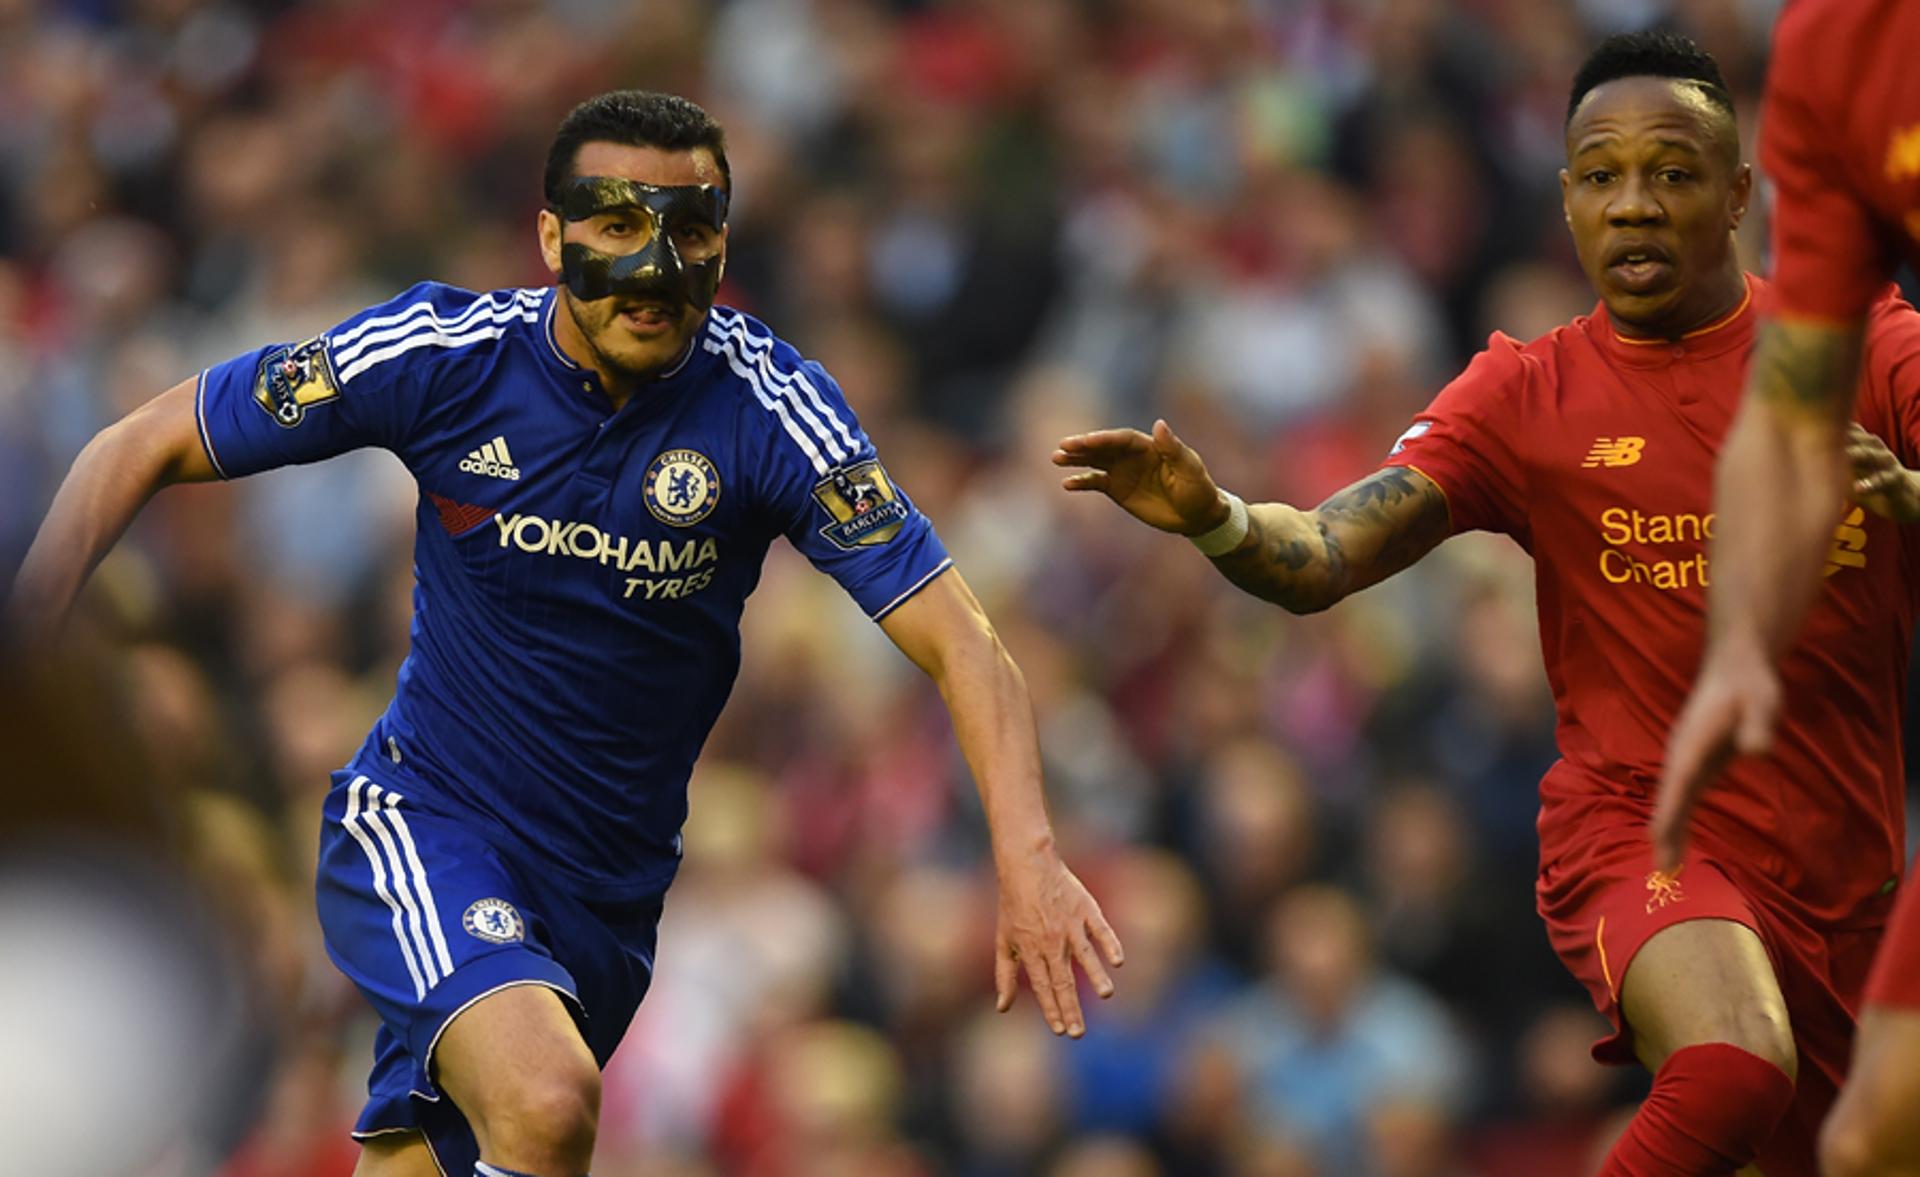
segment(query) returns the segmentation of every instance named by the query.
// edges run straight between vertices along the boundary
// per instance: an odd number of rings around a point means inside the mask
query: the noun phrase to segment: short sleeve
[[[207,369],[197,382],[196,411],[202,442],[217,473],[233,478],[291,464],[314,462],[360,447],[377,446],[399,451],[422,401],[419,362],[420,343],[437,341],[460,306],[474,304],[476,295],[433,284],[420,284],[392,300],[359,313],[328,332],[303,341],[280,343],[250,351]]]
[[[1818,49],[1804,29],[1801,36],[1777,35],[1776,56],[1768,75],[1762,110],[1759,153],[1763,169],[1775,188],[1772,215],[1773,278],[1780,312],[1847,323],[1859,319],[1893,273],[1894,260],[1872,210],[1847,181],[1851,171],[1838,153],[1843,145],[1835,129],[1843,124],[1842,110],[1823,111],[1824,102],[1809,81],[1813,65],[1807,56]]]
[[[1869,314],[1861,383],[1855,412],[1862,425],[1888,443],[1889,448],[1910,468],[1920,463],[1920,313],[1896,294],[1890,293],[1872,306]]]
[[[1383,464],[1413,468],[1434,481],[1447,497],[1454,533],[1483,529],[1518,536],[1526,532],[1523,467],[1511,443],[1513,426],[1528,376],[1528,366],[1516,340],[1497,332],[1462,373],[1447,385],[1398,439]]]
[[[931,523],[883,465],[831,377],[817,363],[799,363],[787,385],[772,392],[767,492],[789,541],[821,571],[834,578],[874,621],[882,618],[952,564]]]

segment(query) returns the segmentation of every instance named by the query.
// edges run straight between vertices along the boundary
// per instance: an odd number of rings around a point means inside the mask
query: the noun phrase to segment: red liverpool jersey
[[[1846,321],[1860,316],[1902,260],[1920,261],[1920,4],[1909,0],[1794,0],[1777,23],[1760,128],[1762,166],[1776,187],[1773,227],[1775,280],[1782,312]]]
[[[1387,464],[1415,467],[1446,492],[1455,532],[1481,529],[1509,534],[1535,558],[1539,632],[1557,711],[1559,760],[1542,781],[1542,863],[1577,857],[1583,822],[1622,808],[1650,814],[1667,734],[1688,692],[1702,650],[1715,458],[1739,400],[1759,301],[1772,297],[1763,281],[1749,278],[1749,296],[1732,315],[1679,341],[1637,341],[1618,335],[1604,307],[1525,345],[1499,333],[1402,436]],[[1849,506],[1834,535],[1822,594],[1783,670],[1786,699],[1772,756],[1740,763],[1699,804],[1694,829],[1703,849],[1753,869],[1756,896],[1825,922],[1877,918],[1885,904],[1873,902],[1901,872],[1904,835],[1901,724],[1911,623],[1919,600],[1920,534]],[[1857,417],[1911,467],[1920,464],[1920,313],[1890,297],[1874,308]]]

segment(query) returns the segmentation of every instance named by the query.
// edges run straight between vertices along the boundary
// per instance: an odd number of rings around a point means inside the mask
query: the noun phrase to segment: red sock
[[[1774,1131],[1795,1097],[1793,1081],[1776,1065],[1730,1044],[1714,1043],[1688,1047],[1674,1052],[1657,1072],[1651,1092],[1609,1154],[1598,1177],[1728,1177],[1749,1162]]]

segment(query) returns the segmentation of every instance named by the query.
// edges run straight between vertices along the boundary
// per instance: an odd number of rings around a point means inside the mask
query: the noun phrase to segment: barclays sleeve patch
[[[877,459],[833,469],[814,487],[813,495],[817,503],[831,517],[831,522],[819,529],[819,534],[843,550],[885,544],[897,536],[910,515],[910,508],[901,498]]]
[[[282,427],[293,428],[301,423],[309,407],[336,399],[340,394],[325,336],[317,336],[304,342],[272,349],[260,361],[253,393],[253,400]]]

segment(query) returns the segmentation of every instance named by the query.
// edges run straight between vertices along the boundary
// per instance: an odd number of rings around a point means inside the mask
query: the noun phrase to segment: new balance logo
[[[519,480],[522,472],[514,465],[504,436],[496,436],[493,440],[476,450],[469,453],[459,464],[459,469],[463,472],[511,481]]]
[[[1604,466],[1609,468],[1630,466],[1640,462],[1645,444],[1644,437],[1627,436],[1615,438],[1598,437],[1582,463],[1583,469]]]

